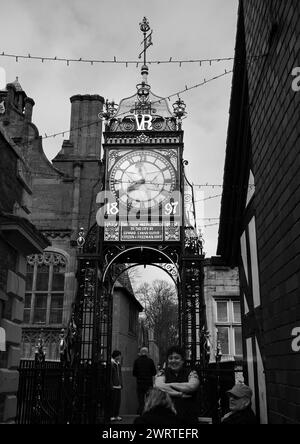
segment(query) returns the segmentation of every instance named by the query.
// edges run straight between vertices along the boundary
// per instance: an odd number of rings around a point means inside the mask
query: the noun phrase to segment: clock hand
[[[126,171],[126,172],[123,173],[126,174],[127,177],[131,180],[135,180],[135,179],[137,175],[137,173],[131,173]],[[129,176],[134,176],[133,178]]]
[[[126,182],[126,181],[118,179],[116,179],[112,182],[114,183],[127,184],[132,184],[136,183],[136,180],[131,180]]]
[[[130,192],[136,190],[140,187],[140,186],[145,184],[145,179],[141,179],[132,184],[127,188],[127,191]]]
[[[153,184],[153,183],[157,178],[160,174],[159,172],[149,183],[152,184]],[[153,174],[152,172],[151,174]]]

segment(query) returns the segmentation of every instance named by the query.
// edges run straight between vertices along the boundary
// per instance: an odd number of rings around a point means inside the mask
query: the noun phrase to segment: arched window
[[[64,288],[65,279],[66,261],[65,257],[61,254],[50,252],[45,252],[44,254],[32,255],[27,257],[27,265],[26,288],[24,314],[24,324],[41,325],[45,326],[62,324],[63,316]]]

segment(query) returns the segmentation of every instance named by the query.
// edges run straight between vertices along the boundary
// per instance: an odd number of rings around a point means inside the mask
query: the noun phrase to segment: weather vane
[[[140,24],[140,29],[143,33],[144,37],[143,41],[141,43],[144,47],[143,51],[139,55],[139,60],[144,54],[144,60],[143,65],[141,69],[142,79],[143,77],[142,83],[137,85],[137,94],[139,103],[135,105],[138,112],[141,112],[140,106],[144,107],[147,102],[149,102],[149,95],[151,87],[148,84],[148,79],[147,79],[149,71],[147,64],[147,50],[152,44],[152,36],[153,30],[149,34],[150,29],[149,22],[145,16]]]
[[[140,29],[143,33],[144,34],[144,38],[142,42],[140,43],[145,46],[144,47],[143,51],[139,54],[139,60],[144,54],[144,64],[145,66],[147,62],[146,60],[147,50],[152,44],[153,46],[152,37],[153,29],[147,36],[147,34],[150,30],[149,22],[147,18],[145,16],[140,24]]]

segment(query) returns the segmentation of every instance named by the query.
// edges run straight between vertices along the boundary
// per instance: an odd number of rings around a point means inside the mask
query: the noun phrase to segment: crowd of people
[[[138,358],[133,363],[133,375],[136,379],[136,389],[138,404],[137,416],[134,423],[146,425],[157,425],[183,427],[194,427],[199,425],[198,396],[200,383],[197,371],[186,365],[184,352],[179,346],[174,346],[167,350],[166,361],[162,368],[156,369],[154,361],[150,358],[147,347],[142,347]],[[246,385],[241,383],[235,385],[227,393],[229,400],[229,412],[222,416],[220,424],[258,424],[257,420],[251,406],[252,390]],[[119,415],[121,399],[121,391],[123,386],[121,364],[121,352],[116,350],[112,353],[111,378],[111,422],[123,420]]]

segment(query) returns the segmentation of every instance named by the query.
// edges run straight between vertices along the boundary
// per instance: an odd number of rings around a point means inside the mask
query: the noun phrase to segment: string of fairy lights
[[[45,207],[41,207],[35,206],[33,208],[29,208],[29,210],[33,210],[35,211],[37,210],[42,211],[46,213],[53,213],[53,210]],[[200,220],[208,222],[213,222],[218,221],[221,219],[218,217],[200,217],[202,218],[198,218],[195,220]],[[64,210],[58,210],[54,212],[63,215],[68,215],[72,216],[72,212]],[[72,219],[76,220],[80,220],[84,218],[82,217],[72,217]],[[53,218],[46,219],[43,218],[39,220],[53,220]],[[35,220],[37,219],[35,218],[34,218]]]
[[[219,188],[223,189],[223,192],[238,193],[242,192],[249,190],[255,189],[255,185],[250,184],[250,185],[244,187],[232,185],[216,184],[202,183],[204,184],[196,184],[192,183],[193,188],[213,188],[211,189]],[[36,170],[30,174],[39,177],[41,176],[46,177],[51,177],[61,179],[87,181],[95,183],[98,181],[96,179],[86,178],[82,178],[78,179],[74,177],[69,176],[59,175],[62,173],[53,174],[55,173],[49,173],[42,171],[38,171]],[[207,200],[223,196],[220,194],[217,195],[209,196],[205,198],[195,201],[195,203],[199,202],[203,200]],[[144,184],[151,184],[152,182],[145,181]],[[125,184],[127,182],[121,182]],[[132,182],[128,182],[128,184],[130,183]]]
[[[180,97],[180,95],[192,89],[197,88],[231,73],[233,72],[225,70],[225,72],[220,75],[208,79],[204,79],[203,82],[197,84],[190,87],[187,86],[182,90],[153,102],[153,103],[161,103],[162,100],[169,100],[173,97]],[[62,131],[49,135],[45,134],[44,138],[40,136],[35,139],[47,139],[53,137],[53,138],[60,135],[64,136],[66,134],[86,128],[96,124],[98,125],[101,121],[96,121],[81,126],[71,130]],[[205,183],[201,184],[193,184],[193,187],[201,189],[202,188],[224,188],[223,184],[214,184]],[[43,171],[36,171],[31,174],[36,176],[43,175],[43,177],[59,177],[59,173],[56,174],[46,173]],[[216,198],[223,196],[219,194],[220,195],[208,196],[209,197],[194,202],[196,203],[202,201],[210,200]],[[207,220],[209,222],[219,220],[219,218],[203,218],[203,220]],[[203,227],[210,227],[218,225],[218,223],[204,225]],[[95,182],[94,179],[85,178],[81,178],[81,180],[85,180]],[[118,118],[119,116],[127,114],[126,112],[118,114]],[[27,145],[33,141],[33,138],[30,142],[27,142],[23,145]],[[35,208],[43,211],[47,209],[39,208]],[[236,187],[228,187],[233,189]]]
[[[62,62],[69,66],[74,63],[87,64],[91,66],[102,64],[123,65],[127,67],[131,65],[138,67],[143,65],[142,60],[119,59],[115,56],[108,59],[102,59],[82,57],[75,58],[71,57],[46,56],[34,55],[30,53],[24,54],[19,54],[0,51],[0,57],[12,58],[16,62],[22,60],[39,61],[43,63],[48,62]],[[197,58],[193,59],[175,58],[171,56],[164,59],[151,60],[147,60],[147,64],[151,65],[170,64],[177,65],[180,67],[185,64],[196,64],[201,67],[204,65],[212,66],[214,64],[218,64],[222,62],[232,62],[235,60],[237,64],[240,61],[232,56],[228,57],[208,58]],[[262,54],[260,55],[256,55],[248,56],[247,62],[254,61],[266,55]]]
[[[81,57],[77,58],[72,57],[40,56],[31,55],[30,53],[26,54],[14,54],[3,51],[0,54],[1,57],[12,58],[17,62],[21,60],[39,61],[43,63],[46,62],[64,62],[68,67],[72,63],[88,64],[92,66],[99,64],[106,64],[123,65],[126,67],[133,65],[138,67],[144,64],[141,60],[118,59],[115,55],[109,59],[102,59]],[[206,64],[210,66],[216,63],[233,61],[234,57],[207,58],[199,59],[178,59],[171,57],[166,59],[156,60],[147,60],[147,64],[151,65],[156,64],[175,64],[181,66],[184,64],[199,64],[199,66]]]
[[[42,218],[40,219],[34,218],[33,222],[35,223],[52,222],[56,220],[55,218]],[[207,228],[212,227],[219,226],[219,221],[218,223],[204,224],[199,224],[199,228]],[[77,218],[71,217],[70,220],[75,221],[83,221],[83,218]],[[60,212],[59,214],[61,214]]]
[[[19,60],[26,59],[31,61],[50,62],[65,62],[67,66],[74,63],[90,64],[92,66],[98,64],[112,64],[129,66],[134,65],[138,67],[143,64],[141,61],[131,60],[119,60],[114,56],[112,59],[102,60],[94,58],[90,59],[81,57],[77,59],[69,57],[61,57],[35,56],[30,54],[13,54],[2,51],[0,57],[13,58],[17,63]],[[228,57],[204,59],[174,59],[171,57],[164,60],[149,60],[146,64],[175,64],[180,67],[184,64],[199,64],[199,66],[218,64],[225,62],[233,61],[234,57]],[[180,95],[209,83],[220,78],[233,73],[233,69],[229,70],[225,69],[223,73],[208,79],[204,78],[202,82],[189,86],[185,85],[184,89],[157,100],[153,104],[157,103],[159,104],[164,100],[170,100],[174,97],[180,98]],[[57,132],[49,135],[39,136],[19,145],[19,146],[31,144],[35,139],[43,140],[65,135],[76,131],[80,131],[85,128],[101,124],[101,119],[72,129]],[[214,222],[208,224],[202,225],[203,228],[218,226],[220,218],[197,218],[198,221]],[[203,184],[193,184],[193,188],[224,188],[223,184],[212,184],[207,183]],[[206,197],[195,201],[195,203],[202,202],[222,197],[222,194],[219,194]],[[36,171],[32,174],[38,176],[42,174],[45,177],[58,177],[60,173],[56,174],[46,173],[42,171]],[[35,210],[45,211],[49,211],[49,209],[35,207]],[[259,58],[262,56],[252,56],[251,61]],[[95,182],[95,180],[86,178],[81,178],[81,180],[86,180]],[[67,215],[71,213],[65,211],[58,212]],[[237,187],[228,186],[227,191],[231,188],[232,190]],[[118,114],[118,117],[126,113]],[[235,63],[240,63],[237,59]],[[42,220],[47,220],[43,218]]]
[[[137,68],[142,63],[141,61],[119,60],[114,56],[112,60],[104,60],[81,58],[75,59],[63,57],[63,58],[58,57],[36,56],[31,55],[30,53],[26,55],[22,54],[10,54],[3,51],[0,54],[1,57],[13,57],[17,63],[19,59],[38,60],[42,62],[47,61],[67,62],[67,66],[71,62],[80,62],[93,64],[96,63],[105,63],[124,64],[127,66],[130,64],[136,64]],[[223,73],[207,79],[205,77],[203,81],[194,85],[190,86],[185,85],[184,89],[182,89],[176,92],[152,102],[152,104],[159,104],[164,100],[170,100],[175,97],[180,98],[180,95],[205,85],[223,77],[233,73],[233,69],[225,69]],[[234,61],[233,57],[203,59],[175,59],[171,58],[164,60],[152,60],[146,62],[149,64],[156,64],[177,63],[180,65],[190,63],[199,63],[201,66],[206,63],[212,66],[213,63],[218,63],[228,61]],[[21,144],[18,146],[25,146],[29,144],[34,140],[38,139],[43,140],[57,137],[58,136],[64,136],[73,132],[88,128],[94,125],[98,125],[102,122],[98,120],[76,127],[76,128],[59,131],[49,135],[45,132],[44,136],[39,136]],[[265,56],[264,54],[256,56],[252,56],[248,59],[251,62]],[[118,114],[118,117],[127,114],[126,112]],[[237,59],[235,63],[240,63]]]
[[[232,73],[234,71],[227,71],[225,68],[225,72],[219,75],[206,79],[206,78],[201,82],[197,84],[190,86],[185,85],[185,88],[181,90],[159,99],[151,102],[153,104],[161,104],[162,101],[169,100],[174,97],[180,98],[180,94],[181,95],[187,92],[205,85]],[[99,125],[101,122],[100,117],[99,120],[95,121],[79,126],[75,128],[56,132],[49,135],[46,132],[44,136],[38,136],[30,140],[30,141],[19,144],[18,146],[27,146],[31,144],[35,140],[43,140],[57,137],[58,136],[63,136],[63,137],[67,134],[73,133],[77,131],[81,131],[83,129],[88,128],[95,125]],[[128,112],[118,113],[118,118],[124,115],[128,114]]]
[[[45,221],[45,222],[49,221],[53,221],[57,219],[57,214],[59,214],[62,216],[67,216],[69,215],[71,220],[77,221],[82,220],[85,218],[83,217],[74,217],[74,216],[71,211],[55,211],[55,215],[54,217],[42,218],[37,218],[35,217],[33,218],[35,222],[40,221],[40,222]],[[214,217],[206,217],[201,218],[196,218],[197,222],[200,221],[206,222],[206,224],[201,223],[201,227],[214,226],[219,225],[220,218]],[[35,211],[39,210],[45,213],[53,213],[53,210],[49,209],[50,208],[36,207],[35,205],[34,209]],[[230,222],[234,221],[236,219],[231,219]],[[214,223],[209,223],[212,222]]]

